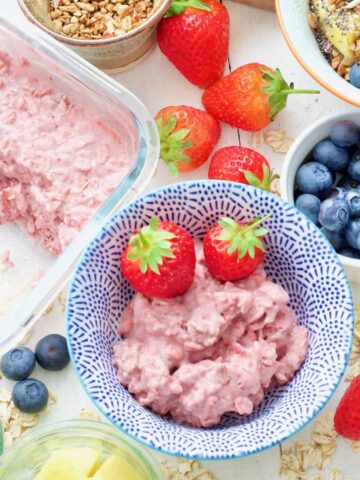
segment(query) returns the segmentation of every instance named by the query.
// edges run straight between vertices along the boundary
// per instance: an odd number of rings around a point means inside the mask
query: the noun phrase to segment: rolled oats
[[[278,130],[271,130],[265,133],[265,141],[275,152],[280,153],[287,153],[291,146],[294,141],[283,128]]]
[[[354,336],[352,350],[351,355],[349,361],[349,366],[345,376],[345,381],[350,381],[354,378],[360,375],[360,305],[356,303],[354,307],[355,317],[355,323]]]
[[[106,38],[117,36],[126,33],[140,25],[150,17],[154,8],[153,0],[104,0],[100,1],[90,0],[85,1],[71,0],[61,0],[57,9],[52,0],[50,0],[50,15],[52,22],[54,31],[73,38],[86,40]]]
[[[200,462],[194,460],[178,459],[175,465],[170,465],[164,460],[160,461],[160,466],[164,474],[165,480],[216,480],[216,477],[209,471],[202,466]]]
[[[84,408],[82,408],[80,412],[80,418],[89,420],[98,421],[100,422],[101,421],[101,417],[97,412],[93,410],[89,410]]]
[[[258,131],[260,132],[254,132],[252,135],[251,144],[252,148],[254,148],[256,149],[262,146],[265,142],[264,135],[262,131]]]

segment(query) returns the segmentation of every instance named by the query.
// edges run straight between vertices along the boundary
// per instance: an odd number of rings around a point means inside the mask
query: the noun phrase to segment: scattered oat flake
[[[82,408],[80,412],[80,418],[89,420],[98,421],[100,422],[101,420],[101,416],[94,410],[87,410],[89,409]]]
[[[294,141],[283,128],[278,130],[271,130],[265,133],[265,141],[275,152],[280,153],[287,153],[291,146]]]
[[[329,480],[342,480],[344,479],[343,474],[340,470],[336,469],[332,469],[329,476]]]
[[[200,462],[194,460],[178,459],[175,465],[170,465],[164,460],[159,463],[164,474],[165,480],[216,480],[216,477],[212,473],[202,466]]]
[[[351,442],[352,448],[355,452],[360,454],[360,441],[353,441]]]
[[[355,314],[355,326],[353,343],[351,355],[349,361],[349,366],[345,376],[345,381],[350,381],[359,375],[360,375],[360,304],[355,304],[354,308]]]
[[[32,336],[34,332],[35,331],[31,328],[18,343],[19,346],[27,345]]]
[[[252,134],[251,143],[252,148],[254,148],[256,149],[262,146],[265,142],[264,135],[262,131],[258,131],[260,132],[255,132]]]

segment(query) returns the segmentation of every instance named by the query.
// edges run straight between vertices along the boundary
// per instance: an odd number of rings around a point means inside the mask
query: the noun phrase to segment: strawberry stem
[[[174,15],[180,15],[185,9],[190,7],[206,11],[211,11],[211,6],[207,5],[200,0],[174,0],[166,13],[164,17],[166,18],[170,17]]]
[[[282,94],[286,95],[295,94],[320,94],[320,91],[318,90],[308,90],[300,89],[296,90],[292,89],[287,89],[289,90],[284,90],[283,89]]]
[[[263,73],[263,79],[267,82],[267,86],[262,89],[263,92],[268,94],[268,101],[271,108],[270,113],[273,120],[286,106],[288,94],[318,94],[321,92],[317,90],[305,90],[303,89],[295,90],[293,84],[288,84],[284,79],[279,69],[273,71],[267,68],[260,68]]]
[[[248,254],[251,258],[255,258],[255,247],[262,251],[265,251],[265,246],[261,238],[267,234],[268,232],[266,228],[256,228],[273,214],[271,213],[260,219],[256,219],[246,225],[243,225],[238,223],[232,219],[227,217],[222,217],[218,223],[223,228],[217,240],[229,242],[228,253],[230,255],[237,251],[238,260],[239,260]]]
[[[141,273],[146,273],[149,268],[156,274],[160,274],[159,266],[161,266],[163,262],[163,258],[175,258],[171,248],[172,242],[170,241],[176,237],[173,233],[158,228],[158,221],[156,218],[152,218],[149,224],[141,229],[139,232],[131,236],[129,244],[130,248],[127,257],[130,261],[138,262]]]

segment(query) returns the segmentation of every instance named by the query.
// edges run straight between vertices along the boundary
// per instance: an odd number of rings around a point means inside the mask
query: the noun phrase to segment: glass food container
[[[138,195],[152,177],[157,163],[159,152],[159,141],[155,123],[146,108],[133,94],[53,39],[39,31],[33,36],[18,30],[0,17],[0,38],[1,50],[9,53],[13,62],[29,62],[34,73],[39,78],[49,80],[52,86],[77,105],[119,136],[126,151],[126,157],[129,161],[129,171],[105,202],[77,235],[75,239],[59,257],[52,255],[41,246],[39,241],[27,234],[16,222],[0,225],[0,353],[22,338],[64,287],[83,249],[113,214]],[[5,257],[9,251],[14,268],[6,268],[5,261],[1,266],[1,257]],[[1,191],[1,151],[0,153],[0,195]]]
[[[49,11],[49,0],[18,0],[19,5],[26,16],[30,21],[58,40],[71,48],[78,54],[102,70],[113,73],[129,68],[145,58],[156,44],[156,27],[170,6],[172,0],[154,0],[154,5],[153,10],[149,18],[135,28],[121,35],[97,40],[87,40],[72,38],[54,31]]]
[[[163,478],[157,465],[149,454],[130,440],[126,439],[112,426],[104,423],[82,420],[72,420],[50,424],[34,429],[15,442],[13,446],[0,458],[0,480],[33,480],[41,468],[53,453],[61,449],[82,448],[93,448],[101,454],[101,462],[112,454],[117,454],[128,461],[135,469],[142,480],[162,480]],[[118,480],[128,480],[122,478]]]

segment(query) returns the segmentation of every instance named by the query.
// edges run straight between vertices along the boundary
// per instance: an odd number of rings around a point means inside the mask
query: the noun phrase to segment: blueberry
[[[353,154],[347,170],[347,172],[351,179],[356,180],[354,181],[360,182],[360,150],[356,150]]]
[[[70,358],[66,340],[63,336],[56,334],[52,334],[45,337],[37,343],[35,351],[36,359],[40,366],[46,370],[52,371],[56,371],[64,369],[70,362]]]
[[[314,195],[310,194],[301,194],[297,199],[295,203],[296,208],[306,215],[310,220],[316,224],[318,223],[318,218],[321,202],[319,198]]]
[[[32,414],[41,412],[46,406],[48,402],[49,396],[48,390],[44,383],[38,380],[34,379],[29,379],[18,382],[15,386],[12,393],[12,399],[16,407],[22,412]]]
[[[347,203],[345,199],[334,197],[336,198],[329,198],[322,202],[320,209],[319,217],[319,221],[322,226],[328,230],[335,232],[339,232],[345,227],[348,222],[350,217],[349,212],[349,208]]]
[[[338,251],[338,250],[343,248],[346,244],[344,236],[342,232],[336,232],[330,231],[324,228],[319,229],[327,239],[334,249]]]
[[[348,164],[350,159],[349,156],[349,152],[345,149],[337,146],[330,140],[323,140],[316,145],[313,151],[314,160],[324,165],[330,169],[334,171],[340,171],[344,169]]]
[[[295,180],[298,186],[299,190],[303,193],[318,194],[327,190],[331,188],[333,183],[332,175],[329,169],[325,166],[319,163],[315,162],[309,162],[302,165],[298,170],[296,174]]]
[[[359,142],[360,138],[359,127],[353,122],[348,120],[344,120],[335,124],[331,129],[330,133],[330,137],[333,143],[340,147],[350,147],[355,145]]]
[[[31,374],[35,367],[36,363],[36,359],[34,354],[29,348],[23,347],[15,347],[3,355],[1,362],[1,371],[6,378],[17,381],[26,379]]]
[[[360,259],[360,251],[354,249],[350,247],[346,247],[338,251],[339,254],[345,256],[356,259]]]
[[[347,191],[345,198],[348,204],[350,212],[350,217],[352,218],[356,218],[360,217],[360,190],[356,189],[352,189]]]
[[[354,219],[349,222],[345,229],[345,236],[346,240],[351,247],[357,250],[360,250],[360,219]]]
[[[351,67],[349,74],[349,77],[350,83],[354,86],[358,88],[360,88],[360,62],[356,63]]]

